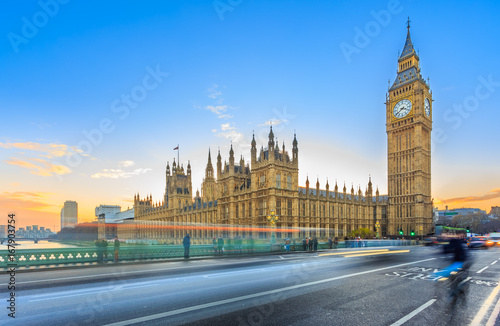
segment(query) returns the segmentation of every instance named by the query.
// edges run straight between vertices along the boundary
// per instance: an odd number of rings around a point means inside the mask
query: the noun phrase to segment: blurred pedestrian
[[[187,259],[189,258],[190,244],[190,237],[187,233],[183,240],[184,252],[184,258]]]
[[[104,258],[103,256],[105,262],[107,262],[107,258],[108,252],[107,248],[108,246],[108,241],[104,238],[102,238],[102,242],[103,254]]]
[[[312,251],[313,249],[313,241],[311,237],[309,237],[308,241],[309,251]]]
[[[317,251],[318,245],[318,241],[317,237],[314,237],[313,240],[313,250],[316,251]]]
[[[119,254],[120,242],[117,236],[115,236],[114,243],[114,262],[118,262],[119,258]]]
[[[289,238],[288,237],[285,241],[285,249],[288,254],[290,251],[290,246],[291,242]]]
[[[96,239],[98,240],[95,240],[96,251],[97,259],[97,263],[102,263],[103,261],[103,252],[102,241],[100,239]]]
[[[302,241],[303,246],[303,250],[306,251],[307,249],[307,240],[305,237]]]
[[[218,242],[217,241],[218,247],[217,245],[218,250],[218,254],[221,255],[223,255],[224,245],[224,241],[222,237],[222,236],[219,235]]]
[[[212,243],[214,251],[214,254],[217,255],[217,250],[218,246],[216,237],[213,237]]]
[[[329,249],[332,249],[333,239],[332,241],[331,236],[328,240],[328,243]]]

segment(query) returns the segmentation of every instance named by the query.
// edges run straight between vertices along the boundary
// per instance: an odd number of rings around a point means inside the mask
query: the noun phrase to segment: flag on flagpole
[[[179,148],[179,146],[178,146],[173,149],[174,150],[178,150]]]

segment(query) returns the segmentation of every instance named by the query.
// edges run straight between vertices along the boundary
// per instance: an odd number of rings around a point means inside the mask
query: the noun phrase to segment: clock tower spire
[[[420,68],[420,59],[413,46],[410,34],[410,21],[408,17],[407,26],[407,35],[403,50],[398,59],[397,75],[386,96],[386,129],[388,140],[388,186],[390,210],[388,234],[397,234],[397,230],[402,229],[405,235],[409,235],[413,231],[417,235],[427,234],[432,231],[431,167],[432,96],[428,83],[422,78]]]

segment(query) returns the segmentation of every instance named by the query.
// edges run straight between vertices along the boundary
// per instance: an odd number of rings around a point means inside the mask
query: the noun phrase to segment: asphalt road
[[[3,307],[0,317],[1,325],[226,325],[465,325],[500,325],[496,320],[500,307],[499,297],[500,249],[469,251],[474,259],[469,281],[470,285],[466,296],[453,305],[446,299],[445,282],[434,281],[433,272],[450,264],[441,252],[431,247],[395,247],[391,248],[369,248],[267,256],[206,259],[192,259],[184,261],[113,265],[94,267],[57,269],[33,272],[18,272],[15,276],[15,319],[8,317],[9,310]],[[10,276],[5,272],[0,277],[0,300],[6,307],[11,294],[7,287]]]

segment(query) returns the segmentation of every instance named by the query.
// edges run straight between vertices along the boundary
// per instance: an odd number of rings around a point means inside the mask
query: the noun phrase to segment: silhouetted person
[[[224,241],[222,237],[223,236],[219,236],[217,244],[218,244],[217,249],[218,247],[218,252],[221,256],[223,253]]]
[[[187,235],[183,238],[184,254],[184,258],[187,259],[189,258],[190,244],[190,238],[189,234],[185,234]]]

